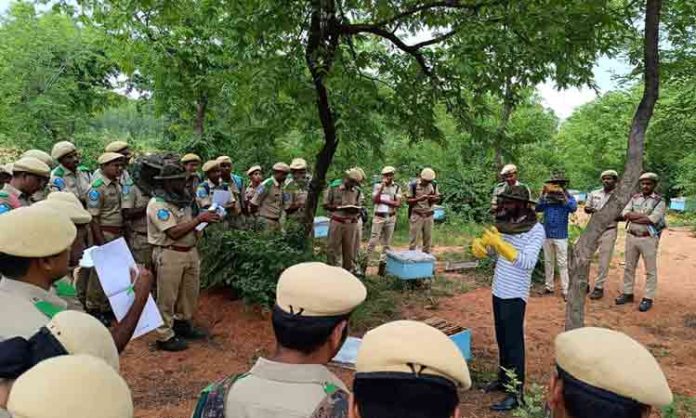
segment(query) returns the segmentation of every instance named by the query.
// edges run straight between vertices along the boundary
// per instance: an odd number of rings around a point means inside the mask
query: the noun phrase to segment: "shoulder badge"
[[[103,184],[104,186],[104,180],[100,177],[93,181],[92,186],[93,188],[97,188],[102,186]]]
[[[271,178],[269,177],[260,184],[263,186],[269,186],[273,184],[273,178]]]
[[[208,191],[202,184],[198,186],[197,193],[196,193],[198,198],[204,198],[208,196]]]
[[[77,296],[77,291],[75,287],[71,284],[66,281],[60,280],[54,284],[54,288],[57,296],[62,297],[73,297]]]
[[[127,196],[130,192],[131,188],[131,186],[127,184],[126,184],[122,186],[122,194],[123,196]]]
[[[0,203],[0,214],[3,214],[8,212],[12,210],[12,208],[9,204],[5,203]]]
[[[87,195],[88,199],[88,206],[92,207],[96,207],[99,205],[100,193],[100,192],[95,189],[91,189],[88,193]]]
[[[63,177],[65,173],[65,170],[63,166],[61,165],[60,165],[54,169],[52,173],[52,175],[56,176],[57,177]]]
[[[161,196],[158,196],[154,197],[155,201],[161,203],[165,202],[164,198],[160,197]]]
[[[168,221],[171,215],[169,210],[165,209],[159,209],[157,212],[157,218],[161,221]]]
[[[336,179],[331,182],[329,186],[332,188],[338,187],[342,184],[342,180],[340,179]]]
[[[0,190],[0,198],[9,198],[10,196],[8,192]]]
[[[66,184],[65,185],[65,180],[61,177],[57,177],[59,176],[55,177],[53,181],[53,185],[61,191],[65,188]]]
[[[81,165],[79,166],[78,167],[78,171],[85,172],[89,173],[90,171],[90,169],[88,167]]]

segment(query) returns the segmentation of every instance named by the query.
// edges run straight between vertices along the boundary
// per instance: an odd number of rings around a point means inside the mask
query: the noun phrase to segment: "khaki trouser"
[[[606,280],[616,241],[618,228],[607,229],[601,236],[600,235],[598,249],[599,258],[598,269],[598,275],[594,287],[598,289],[602,289]]]
[[[410,239],[409,250],[415,250],[419,241],[422,239],[422,251],[430,254],[432,245],[432,231],[434,223],[434,220],[432,215],[425,217],[420,216],[414,212],[410,218]]]
[[[367,253],[368,259],[374,250],[378,242],[382,244],[382,252],[380,256],[380,261],[386,261],[386,253],[389,249],[396,223],[396,216],[391,216],[386,218],[375,216],[373,219],[370,240],[367,247]]]
[[[143,265],[149,269],[152,267],[152,246],[148,242],[147,236],[133,231],[132,230],[129,242],[130,249],[137,264]]]
[[[561,290],[564,295],[568,295],[569,278],[567,258],[568,258],[568,239],[552,239],[546,238],[543,245],[545,264],[545,285],[547,289],[553,291],[555,287],[554,282],[554,273],[556,261],[558,265],[561,279]]]
[[[86,301],[85,305],[87,310],[105,313],[111,311],[111,308],[108,299],[103,290],[99,280],[96,268],[92,268],[87,282],[86,291]],[[102,231],[106,243],[110,242],[121,237],[121,235],[105,231]]]
[[[157,329],[158,340],[165,341],[176,335],[172,329],[174,320],[190,321],[197,307],[200,284],[200,262],[197,250],[194,248],[187,252],[182,252],[155,246],[153,250],[153,263],[155,267],[157,276],[157,305],[160,311],[164,324]]]
[[[335,220],[331,220],[329,227],[327,250],[327,258],[330,265],[339,266],[339,256],[342,261],[342,266],[345,270],[354,271],[357,254],[356,251],[356,246],[359,246],[359,233],[360,226],[358,222],[348,223],[342,223]]]
[[[625,266],[623,284],[623,294],[634,294],[635,272],[638,261],[642,254],[646,275],[646,285],[644,297],[650,299],[654,299],[657,287],[657,253],[659,238],[650,236],[644,237],[638,237],[628,234],[626,238],[625,255]]]

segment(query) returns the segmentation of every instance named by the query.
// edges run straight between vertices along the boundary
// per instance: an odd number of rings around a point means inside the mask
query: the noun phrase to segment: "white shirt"
[[[545,237],[544,227],[538,222],[530,231],[520,234],[503,234],[503,239],[512,245],[517,251],[517,257],[515,261],[511,262],[499,256],[496,264],[492,288],[493,295],[502,299],[509,299],[520,298],[527,301],[530,289],[532,273],[537,262],[539,253],[542,247]]]

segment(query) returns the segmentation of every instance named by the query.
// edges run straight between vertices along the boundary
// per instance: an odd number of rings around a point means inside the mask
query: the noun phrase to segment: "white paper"
[[[354,366],[357,360],[358,351],[361,345],[362,341],[360,338],[352,337],[348,337],[343,345],[339,351],[336,355],[332,360],[332,362],[337,363],[348,366]]]
[[[93,248],[90,252],[99,280],[112,308],[118,322],[122,321],[135,301],[135,294],[131,291],[130,268],[136,268],[136,264],[130,251],[124,239],[120,238],[104,245]],[[144,309],[139,320],[132,338],[136,338],[156,329],[164,323],[153,298],[149,295]]]
[[[219,204],[214,202],[208,209],[208,211],[211,211],[216,213],[221,217],[219,218],[224,219],[226,216],[226,210]],[[203,222],[195,227],[196,232],[200,232],[208,226],[208,222]]]
[[[379,203],[376,208],[376,212],[381,213],[388,213],[390,212],[390,208],[387,204]],[[391,196],[387,194],[382,194],[380,197],[381,201],[390,200]]]
[[[79,262],[79,265],[84,268],[93,268],[94,266],[93,259],[92,261],[91,252],[98,246],[93,246],[89,248],[88,248],[83,251],[83,253],[82,257]]]
[[[213,194],[212,203],[216,203],[220,206],[224,206],[230,203],[234,202],[231,192],[226,190],[214,190]]]

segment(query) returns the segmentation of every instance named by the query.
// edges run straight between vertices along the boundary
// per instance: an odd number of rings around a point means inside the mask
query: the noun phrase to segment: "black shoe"
[[[653,303],[652,299],[644,298],[643,298],[639,306],[639,311],[642,312],[646,312],[652,308]]]
[[[512,394],[508,394],[501,402],[491,405],[490,409],[493,411],[503,412],[506,411],[510,411],[515,409],[519,407],[522,403],[520,397],[517,395]]]
[[[383,277],[385,276],[386,264],[387,263],[382,261],[379,263],[378,272],[378,276]]]
[[[173,352],[178,352],[186,350],[188,348],[188,344],[183,340],[175,336],[165,341],[156,341],[156,346],[158,350]]]
[[[498,380],[494,380],[486,385],[483,389],[484,393],[499,392],[503,392],[506,390],[505,389],[502,383]]]
[[[618,296],[615,300],[615,304],[617,305],[621,305],[634,302],[634,298],[633,294],[623,294],[622,292],[622,294]]]
[[[207,338],[208,334],[204,331],[200,329],[195,328],[190,321],[185,321],[175,320],[172,328],[178,338],[189,340],[198,340]]]
[[[592,292],[589,297],[592,300],[597,300],[603,298],[604,294],[604,292],[602,288],[595,288]]]

